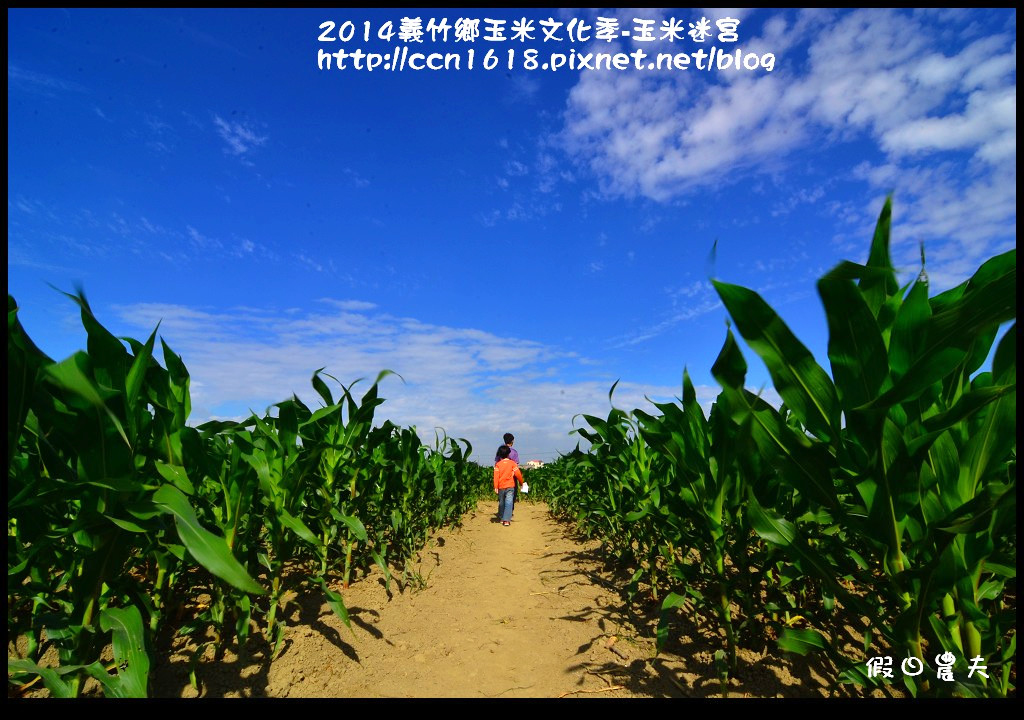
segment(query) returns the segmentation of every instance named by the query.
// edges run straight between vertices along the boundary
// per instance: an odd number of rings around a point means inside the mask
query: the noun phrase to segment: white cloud
[[[268,137],[260,134],[248,123],[231,122],[223,120],[220,116],[214,115],[214,122],[218,133],[227,145],[226,151],[237,156],[242,156],[250,152],[253,148],[262,146],[266,144]]]
[[[301,265],[317,272],[324,272],[327,268],[320,262],[311,258],[304,253],[298,253],[294,257],[299,261]]]
[[[84,93],[89,91],[81,84],[45,74],[25,69],[9,64],[8,69],[8,81],[11,86],[42,94],[49,97],[55,97],[58,92],[67,92]]]
[[[570,92],[559,139],[564,150],[593,173],[605,195],[672,200],[711,188],[715,190],[760,173],[778,174],[796,152],[855,140],[872,142],[883,159],[848,168],[849,176],[866,181],[871,191],[895,191],[902,233],[931,241],[938,273],[952,280],[962,263],[952,263],[969,245],[971,258],[983,258],[1016,238],[1016,124],[1015,43],[1011,31],[980,38],[973,10],[957,14],[864,9],[850,12],[811,9],[769,17],[759,38],[741,34],[743,52],[773,52],[779,57],[775,71],[697,73],[583,72]],[[775,207],[773,214],[785,214],[801,202],[814,203],[823,199],[820,187],[801,189]],[[847,220],[871,224],[878,209],[877,204],[870,211],[844,212]],[[786,52],[799,59],[806,40],[806,59],[786,64]]]
[[[652,326],[641,329],[626,339],[622,340],[617,346],[619,347],[635,345],[657,336],[682,322],[690,320],[712,312],[722,306],[721,301],[709,296],[680,310],[673,311],[667,318]]]
[[[499,210],[492,210],[487,212],[482,212],[477,215],[477,218],[480,223],[486,227],[495,227],[501,219],[503,213]]]
[[[882,147],[898,155],[905,153],[919,153],[937,150],[976,149],[978,157],[993,163],[1013,158],[1015,153],[1016,115],[1016,92],[1014,86],[992,91],[975,91],[968,97],[966,111],[939,117],[928,117],[910,121],[883,134],[881,140]]]
[[[1007,38],[984,38],[950,58],[933,48],[927,28],[893,12],[864,10],[849,14],[819,30],[808,51],[807,73],[718,72],[713,83],[700,84],[690,75],[678,73],[658,77],[650,73],[582,73],[569,98],[563,139],[569,152],[587,159],[612,194],[641,195],[663,200],[701,186],[718,184],[724,175],[745,167],[760,168],[825,131],[841,136],[866,130],[888,150],[982,148],[990,140],[1002,147],[1006,142],[991,133],[1015,132],[1014,50],[1007,50]],[[801,27],[822,23],[826,16],[805,12],[790,26],[781,17],[768,24],[764,37],[745,40],[743,50],[775,51]],[[966,98],[968,111],[934,114],[966,90],[982,85],[987,88]]]
[[[187,230],[188,235],[193,245],[199,252],[204,253],[219,250],[223,247],[219,240],[204,235],[189,224]]]
[[[510,176],[521,176],[528,173],[528,168],[521,162],[517,160],[510,160],[506,162],[505,169],[506,173]]]
[[[673,299],[679,297],[692,298],[698,295],[706,295],[713,290],[709,282],[701,280],[697,280],[690,284],[682,286],[669,292]]]
[[[911,168],[892,166],[874,167],[867,163],[860,164],[855,171],[881,193],[887,192],[898,178],[901,199],[913,199],[912,203],[895,201],[892,237],[893,262],[909,279],[919,271],[919,241],[925,244],[928,273],[934,290],[946,289],[966,279],[988,257],[1015,247],[1015,233],[1007,218],[1014,218],[1016,210],[1016,173],[1014,165],[1004,163],[992,170],[965,169],[951,161],[936,166]],[[858,214],[862,225],[873,220],[881,204],[880,197],[868,201]]]
[[[332,305],[340,310],[347,311],[352,311],[371,310],[377,307],[375,303],[357,300],[339,300],[328,298],[322,298],[321,302]]]
[[[367,187],[371,184],[369,180],[361,175],[354,169],[346,167],[342,171],[348,179],[350,184],[354,187],[359,188],[363,188]]]
[[[183,358],[192,378],[193,422],[246,415],[247,408],[259,412],[295,393],[312,409],[321,404],[309,380],[319,366],[345,384],[365,378],[354,390],[359,397],[383,368],[393,370],[405,380],[389,377],[382,381],[381,394],[387,400],[378,411],[377,420],[390,419],[402,425],[415,425],[424,441],[432,441],[435,427],[442,427],[453,437],[467,437],[477,450],[476,458],[486,461],[506,430],[515,433],[525,454],[550,459],[556,451],[571,451],[579,437],[569,435],[576,414],[608,415],[608,390],[617,378],[598,376],[586,359],[556,347],[473,329],[442,326],[380,313],[364,300],[323,300],[329,312],[276,312],[255,308],[212,311],[179,305],[139,304],[114,308],[137,335],[147,334],[160,322],[160,333]],[[665,402],[681,394],[681,388],[625,382],[618,384],[614,397],[616,407],[651,409],[644,397]],[[587,367],[590,379],[562,381],[563,370]],[[707,409],[718,390],[699,387],[698,396]]]

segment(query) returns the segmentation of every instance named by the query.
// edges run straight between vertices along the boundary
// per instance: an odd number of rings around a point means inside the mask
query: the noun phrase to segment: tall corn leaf
[[[7,380],[8,414],[7,439],[8,473],[15,454],[25,420],[30,408],[40,370],[45,366],[51,364],[52,360],[37,347],[24,330],[17,317],[17,305],[15,299],[8,295],[8,331]]]
[[[745,288],[716,281],[712,282],[741,335],[766,364],[776,389],[787,405],[806,427],[819,438],[829,442],[837,437],[839,428],[838,405],[835,388],[830,378],[816,362],[808,349],[796,338],[777,314],[757,293]]]
[[[173,515],[181,541],[196,560],[209,571],[226,582],[242,591],[259,595],[266,594],[266,590],[254,581],[245,569],[232,554],[224,539],[213,534],[201,526],[185,495],[178,489],[170,485],[164,485],[153,494],[153,501],[167,513]]]
[[[886,302],[898,292],[898,285],[889,250],[890,240],[892,205],[892,197],[888,196],[884,204],[877,221],[869,253],[867,267],[877,271],[860,278],[859,288],[871,312],[875,316],[879,326],[884,331],[888,329],[891,319],[887,312]]]
[[[931,314],[921,332],[924,337],[913,362],[901,379],[872,404],[877,407],[884,408],[912,399],[950,373],[968,357],[974,341],[1000,324],[1014,319],[1016,311],[1016,284],[1015,249],[991,259],[983,265],[967,284],[963,295],[937,310],[933,301]]]
[[[888,376],[885,346],[876,321],[862,294],[850,280],[828,274],[818,282],[818,291],[825,308],[829,331],[828,352],[839,401],[847,412],[874,399]]]

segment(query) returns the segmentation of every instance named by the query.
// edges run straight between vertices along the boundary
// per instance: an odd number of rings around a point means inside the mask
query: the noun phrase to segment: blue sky
[[[618,379],[615,404],[629,409],[678,395],[685,365],[707,405],[718,391],[709,371],[725,337],[726,314],[707,280],[711,276],[760,291],[827,369],[827,331],[813,282],[841,259],[862,262],[885,194],[894,192],[893,256],[907,281],[919,271],[919,242],[925,242],[928,274],[935,292],[965,280],[984,259],[1016,246],[1016,15],[1014,10],[462,10],[386,10],[8,10],[8,284],[28,333],[57,360],[85,346],[75,306],[52,288],[83,288],[102,322],[118,334],[144,338],[156,325],[192,375],[193,421],[241,417],[296,394],[315,407],[309,376],[320,366],[346,383],[390,368],[405,379],[385,378],[380,416],[416,426],[427,441],[438,426],[473,443],[485,463],[505,430],[514,432],[523,459],[550,459],[577,444],[570,432],[576,413],[607,414],[609,387]],[[318,50],[390,54],[405,47],[411,52],[459,54],[459,70],[318,69]],[[526,55],[635,53],[690,55],[687,69],[528,69]],[[405,18],[453,26],[446,42],[375,37],[389,20],[397,33]],[[696,69],[693,53],[715,47],[750,59],[751,69]],[[751,389],[771,384],[765,369],[747,349]],[[455,41],[458,19],[480,20],[480,37]],[[594,27],[612,19],[631,35],[597,40]],[[506,40],[486,40],[486,19],[503,20]],[[513,24],[533,22],[533,40],[511,40]],[[701,43],[686,33],[703,17],[713,32]],[[717,20],[732,18],[737,40],[718,39]],[[348,20],[356,34],[349,42],[318,40],[338,33]],[[636,39],[637,19],[654,29],[654,42]],[[684,31],[673,39],[659,39],[672,21]],[[502,62],[491,70],[481,67],[488,49]],[[562,41],[543,39],[546,26]]]

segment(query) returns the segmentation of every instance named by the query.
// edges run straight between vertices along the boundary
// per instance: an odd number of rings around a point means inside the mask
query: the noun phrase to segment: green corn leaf
[[[253,445],[251,453],[244,453],[243,456],[256,472],[260,486],[269,497],[274,497],[274,487],[271,478],[271,468],[267,458],[267,453]]]
[[[992,558],[985,561],[984,566],[986,571],[994,573],[1002,577],[1009,578],[1016,578],[1016,567],[996,558]]]
[[[1015,321],[1004,334],[1003,338],[999,342],[992,363],[992,375],[996,382],[1003,384],[1003,377],[1006,372],[1011,366],[1015,367],[1016,363],[1016,344],[1017,340],[1016,327]]]
[[[146,374],[151,360],[157,332],[159,328],[159,323],[146,342],[136,354],[126,377],[126,405],[130,412],[135,407],[136,401],[144,383]]]
[[[887,407],[912,399],[950,373],[967,358],[972,345],[976,339],[990,332],[992,327],[1016,318],[1016,286],[1015,251],[1010,251],[985,263],[968,283],[969,291],[938,309],[933,298],[932,305],[933,313],[923,334],[925,339],[916,353],[917,358],[901,379],[871,405],[877,407]]]
[[[149,666],[149,657],[146,651],[146,644],[141,615],[137,607],[131,606],[125,608],[108,608],[101,611],[100,621],[101,629],[105,632],[112,632],[114,657],[118,670],[116,677],[111,677],[101,666],[99,679],[105,686],[110,696],[121,698],[138,698],[147,697]]]
[[[890,277],[892,277],[892,268],[887,270],[881,268],[871,267],[845,260],[839,262],[834,268],[827,273],[828,278],[838,280],[848,280],[852,281],[857,280],[869,279],[879,283],[883,283]],[[858,286],[861,290],[864,288]]]
[[[163,545],[168,552],[169,552],[180,561],[184,561],[186,554],[186,548],[182,545],[174,543],[164,543]]]
[[[52,696],[58,698],[69,698],[74,697],[74,692],[70,684],[63,680],[61,675],[79,670],[84,666],[63,667],[57,670],[40,666],[31,660],[23,659],[8,659],[8,668],[10,673],[24,673],[41,676],[45,686]]]
[[[1015,486],[1000,492],[994,486],[987,486],[974,499],[960,506],[941,521],[936,524],[936,529],[944,532],[963,535],[982,531],[989,525],[991,514],[1001,508],[1015,514],[1016,494]]]
[[[964,452],[965,470],[961,475],[959,486],[961,497],[972,497],[988,475],[997,467],[1015,455],[1016,440],[1015,433],[1010,429],[1015,428],[1016,418],[1016,392],[1003,394],[987,408],[984,420],[970,439]],[[1011,365],[1003,374],[1003,381],[1013,383],[1011,387],[1015,388],[1015,365]]]
[[[756,292],[737,286],[713,281],[715,288],[744,339],[766,364],[776,389],[787,405],[805,426],[816,436],[828,442],[836,436],[838,429],[838,404],[834,385],[823,369],[817,364],[809,350],[798,340],[771,307]]]
[[[970,418],[993,402],[1008,394],[1015,393],[1015,385],[1002,385],[997,385],[977,388],[962,395],[952,408],[926,419],[923,424],[928,433],[942,432]],[[915,440],[908,444],[908,450],[913,454],[919,447],[919,441]]]
[[[325,418],[332,417],[340,421],[341,413],[341,404],[335,404],[319,409],[312,414],[306,424],[311,425],[315,425],[319,423]]]
[[[1004,646],[1002,653],[1001,658],[1004,663],[1009,663],[1015,656],[1016,638],[1016,634],[1014,631],[1010,636],[1010,640],[1008,644]]]
[[[252,417],[256,424],[256,428],[260,431],[260,435],[267,440],[272,447],[268,447],[267,451],[275,450],[279,453],[283,451],[283,447],[282,440],[272,424],[275,420],[268,415],[265,419],[261,418],[254,414]]]
[[[748,488],[748,500],[747,517],[753,530],[761,537],[768,541],[784,547],[788,547],[795,541],[797,534],[796,526],[781,516],[763,508],[757,500],[752,488]]]
[[[124,519],[108,516],[107,517],[108,520],[117,526],[125,530],[130,532],[144,534],[149,532],[149,530],[131,521]]]
[[[903,682],[913,698],[918,697],[919,689],[914,676],[903,674],[902,677]]]
[[[293,395],[292,399],[275,405],[279,410],[276,425],[276,434],[280,441],[280,445],[284,448],[290,448],[294,446],[295,440],[298,433],[298,411],[299,409],[297,399]]]
[[[979,588],[976,596],[979,601],[988,600],[996,600],[1002,595],[1005,584],[1004,580],[993,580],[985,581]]]
[[[209,421],[198,426],[196,429],[202,433],[206,437],[212,437],[222,433],[226,433],[243,426],[239,423],[234,421]]]
[[[320,374],[325,368],[321,367],[313,373],[311,381],[314,388],[324,401],[326,406],[330,407],[334,405],[334,402],[332,394],[325,382],[320,378]]]
[[[697,402],[696,392],[691,379],[687,370],[684,366],[683,377],[683,390],[682,403],[685,408],[689,407]]]
[[[811,629],[803,629],[785,628],[777,641],[778,647],[784,651],[805,655],[812,651],[825,649],[828,645],[827,639],[818,631]]]
[[[989,356],[999,329],[998,325],[994,324],[986,330],[982,330],[969,347],[967,356],[960,368],[956,370],[960,377],[968,378],[975,375]]]
[[[743,388],[747,369],[747,365],[731,331],[727,329],[727,336],[722,348],[712,368],[712,374],[722,386],[738,390]]]
[[[386,591],[390,594],[390,584],[393,579],[391,572],[386,563],[382,555],[377,550],[371,550],[371,556],[378,567],[382,572],[384,574]]]
[[[929,320],[932,316],[932,310],[928,300],[928,282],[920,280],[915,282],[897,312],[891,334],[888,353],[888,361],[894,379],[902,378],[919,357],[926,343]]]
[[[187,369],[179,356],[161,339],[165,365],[168,373],[169,387],[170,392],[169,399],[173,401],[170,407],[174,414],[174,422],[177,427],[184,426],[191,412],[191,402],[189,390],[190,378]]]
[[[752,489],[748,487],[746,515],[753,530],[761,537],[782,547],[786,548],[793,558],[800,561],[807,572],[815,575],[832,596],[838,596],[844,604],[861,612],[868,612],[864,603],[849,593],[837,581],[839,574],[836,568],[829,563],[829,558],[816,553],[808,544],[795,525],[778,514],[763,507],[758,501]]]
[[[992,291],[993,284],[1002,282],[1008,277],[1015,278],[1016,264],[1016,248],[990,258],[983,263],[967,282],[964,293],[965,297],[973,293],[983,295],[988,292]],[[1015,311],[1015,304],[1007,307],[1008,311]]]
[[[156,459],[155,465],[159,474],[165,479],[187,495],[194,495],[196,491],[187,474],[184,468],[180,466],[168,464]]]
[[[62,362],[46,366],[43,371],[49,379],[63,389],[84,400],[90,405],[103,411],[104,414],[111,422],[127,446],[131,445],[120,420],[110,409],[105,402],[105,397],[116,397],[117,393],[111,390],[102,390],[87,376],[92,364],[90,358],[85,352],[78,352]]]
[[[249,595],[243,595],[240,599],[236,600],[237,616],[235,626],[235,632],[241,643],[244,644],[249,635],[251,618],[252,618],[252,607]]]
[[[898,292],[898,285],[889,250],[891,225],[892,197],[888,196],[886,200],[877,222],[868,258],[867,267],[878,272],[865,276],[860,280],[859,287],[872,313],[878,318],[887,300]],[[878,323],[883,330],[887,325],[883,322]]]
[[[957,645],[945,621],[936,614],[932,614],[927,617],[933,631],[940,642],[942,649],[953,653],[959,656],[963,654],[963,650]]]
[[[686,602],[686,597],[672,592],[670,592],[664,599],[661,606],[656,634],[656,648],[659,652],[664,649],[668,639],[669,610],[684,606]]]
[[[92,361],[96,379],[107,388],[119,390],[125,387],[129,357],[123,344],[104,327],[96,318],[82,290],[78,289],[77,295],[61,292],[80,306],[82,323],[87,333],[87,350]]]
[[[860,570],[867,570],[869,566],[868,562],[855,550],[851,548],[846,548],[846,553],[855,563]]]
[[[937,437],[933,443],[928,447],[924,462],[918,465],[919,475],[919,484],[922,491],[926,491],[934,485],[936,494],[951,498],[952,483],[959,475],[960,459],[952,431],[945,431]],[[936,520],[930,508],[926,507],[929,502],[930,493],[925,492],[921,500],[922,511],[928,509],[925,519],[929,522]]]
[[[320,585],[328,600],[328,604],[341,621],[354,633],[348,612],[341,595],[333,591],[328,587],[326,582],[323,577],[317,577],[313,580]]]
[[[748,403],[752,397],[751,435],[763,457],[780,470],[780,474],[786,482],[833,511],[840,510],[831,476],[831,466],[835,461],[822,443],[811,444],[804,434],[794,430],[785,423],[777,411],[759,398],[747,394]],[[723,391],[723,395],[727,396],[734,391]]]
[[[267,592],[251,578],[244,568],[232,554],[224,539],[206,530],[200,525],[193,509],[182,492],[172,485],[164,485],[153,494],[154,502],[175,518],[175,524],[182,542],[195,559],[209,571],[226,582],[242,591],[261,595]]]
[[[367,542],[368,536],[366,529],[362,522],[357,517],[346,515],[342,515],[341,518],[354,536],[361,542]]]
[[[849,280],[827,275],[818,282],[818,291],[825,308],[829,330],[828,356],[831,362],[837,395],[844,409],[849,410],[869,402],[876,397],[888,374],[884,342],[876,320],[858,288]]]
[[[283,525],[291,530],[302,539],[314,548],[320,548],[321,542],[311,530],[298,518],[297,518],[285,509],[281,507],[279,517]]]
[[[8,294],[8,353],[7,357],[8,373],[8,423],[7,427],[8,447],[8,474],[15,455],[24,424],[28,415],[40,371],[46,365],[52,364],[52,360],[41,351],[28,336],[17,317],[17,304],[14,298]]]

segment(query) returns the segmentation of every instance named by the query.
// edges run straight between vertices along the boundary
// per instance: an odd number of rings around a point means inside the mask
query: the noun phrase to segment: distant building
[[[524,467],[531,469],[543,467],[544,462],[537,460],[528,460],[524,465]]]

